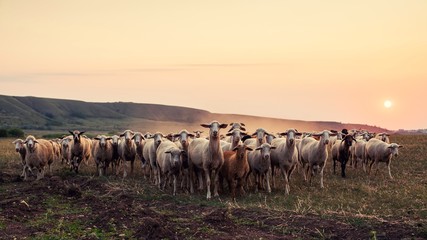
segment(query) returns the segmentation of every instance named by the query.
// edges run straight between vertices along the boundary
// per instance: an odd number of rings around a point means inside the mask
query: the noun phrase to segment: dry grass
[[[106,186],[111,189],[111,193],[122,191],[125,188],[138,194],[141,198],[160,199],[169,199],[173,202],[183,204],[193,204],[201,206],[213,206],[227,208],[260,209],[286,211],[301,215],[314,214],[329,218],[344,218],[349,224],[357,226],[366,224],[369,219],[374,219],[378,221],[391,222],[395,221],[424,226],[421,234],[426,234],[427,208],[427,136],[392,136],[391,141],[405,146],[400,151],[400,156],[392,161],[392,173],[395,178],[390,181],[385,165],[381,165],[378,173],[368,176],[361,168],[355,169],[348,167],[348,176],[345,180],[338,175],[332,175],[332,162],[328,162],[325,178],[325,189],[319,189],[319,178],[315,177],[312,185],[305,183],[300,173],[295,172],[291,181],[291,192],[290,196],[285,196],[283,182],[280,176],[276,180],[276,187],[270,195],[264,192],[255,194],[252,189],[244,196],[237,199],[237,203],[233,203],[228,195],[223,194],[220,200],[205,201],[205,192],[190,195],[181,191],[177,197],[172,197],[170,188],[163,192],[159,190],[142,177],[139,162],[135,162],[137,174],[123,182],[121,178],[112,176],[105,178]],[[13,139],[1,139],[0,144],[0,168],[3,173],[20,174],[21,169],[19,155],[14,151],[12,143]],[[95,167],[82,165],[81,174],[95,176]],[[57,162],[54,168],[54,174],[70,174]]]

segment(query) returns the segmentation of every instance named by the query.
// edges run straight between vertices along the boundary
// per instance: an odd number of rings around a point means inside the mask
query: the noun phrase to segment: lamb
[[[202,131],[198,131],[200,130],[196,131],[193,131],[194,134],[195,132],[195,138],[200,138],[202,133],[204,132]]]
[[[41,179],[44,178],[44,170],[47,165],[51,174],[51,164],[53,163],[53,159],[54,155],[52,146],[50,142],[46,140],[42,139],[37,140],[34,136],[30,135],[24,140],[26,153],[25,158],[26,165],[30,170],[34,168],[38,169],[36,181]],[[28,180],[27,172],[24,168],[24,180]]]
[[[248,152],[248,162],[250,167],[250,171],[248,174],[248,178],[250,173],[253,173],[255,177],[255,182],[256,186],[255,191],[258,192],[258,188],[262,188],[263,179],[266,178],[267,188],[267,192],[271,194],[271,190],[269,178],[271,174],[271,150],[277,148],[267,143],[263,143],[260,147],[258,147],[253,151]]]
[[[24,177],[26,169],[27,169],[26,164],[25,158],[26,154],[26,150],[24,140],[20,139],[17,139],[11,143],[14,144],[15,148],[15,151],[20,155],[23,168],[23,173],[22,171],[21,177]]]
[[[307,182],[307,173],[311,184],[311,178],[314,173],[319,172],[320,176],[320,187],[324,189],[323,178],[323,171],[328,157],[327,144],[328,146],[330,136],[335,136],[335,134],[325,129],[323,132],[313,134],[314,137],[320,137],[319,142],[312,137],[307,137],[302,139],[300,145],[300,161],[303,165],[304,170],[304,178]]]
[[[70,164],[71,158],[71,142],[73,139],[73,137],[71,136],[67,136],[62,139],[61,140],[61,152],[62,158],[61,162],[63,165],[64,161],[68,166]]]
[[[265,130],[261,128],[259,128],[252,134],[250,135],[253,137],[257,137],[255,138],[248,139],[244,141],[244,144],[248,146],[250,145],[252,146],[259,147],[261,144],[266,142],[266,135],[270,134]]]
[[[249,165],[247,157],[247,151],[252,151],[253,149],[243,144],[239,144],[231,151],[224,151],[224,163],[220,170],[221,179],[226,179],[233,199],[234,201],[236,197],[236,189],[237,187],[241,192],[243,188],[243,182],[246,178],[249,172]]]
[[[78,173],[79,167],[81,162],[83,161],[87,163],[88,161],[91,157],[91,142],[88,138],[82,137],[82,134],[86,132],[81,132],[77,130],[74,131],[68,131],[72,134],[73,139],[71,143],[71,170],[73,170],[77,173]]]
[[[367,161],[371,160],[369,171],[369,175],[370,174],[372,167],[375,162],[376,166],[376,173],[378,170],[378,166],[379,162],[385,162],[387,165],[389,175],[390,179],[393,179],[390,168],[391,160],[393,156],[397,157],[398,155],[398,149],[404,147],[401,145],[399,145],[395,143],[390,143],[392,144],[387,143],[375,138],[373,138],[368,141],[366,145],[366,153]]]
[[[106,170],[108,167],[113,158],[113,146],[111,141],[112,137],[107,137],[103,135],[99,135],[93,139],[97,140],[93,142],[97,143],[93,146],[93,156],[95,160],[96,166],[98,170],[98,173],[100,177],[106,174]]]
[[[157,132],[153,135],[148,139],[147,139],[143,149],[143,157],[148,161],[151,168],[151,177],[155,185],[159,185],[158,178],[158,169],[156,157],[156,152],[158,147],[161,143],[163,140],[164,136],[161,132]]]
[[[218,175],[221,168],[224,162],[224,157],[223,152],[220,146],[219,132],[221,128],[226,128],[229,124],[222,124],[217,121],[213,121],[209,124],[201,124],[202,127],[209,128],[209,140],[203,138],[199,138],[195,139],[190,143],[189,148],[189,162],[190,178],[194,177],[193,176],[193,170],[204,170],[206,180],[207,190],[207,199],[211,199],[211,174],[214,178],[214,197],[218,196]],[[202,176],[200,171],[198,171],[199,185],[199,190],[203,190],[203,183]],[[193,179],[191,179],[190,184],[190,192],[193,193],[194,192],[193,185]]]
[[[333,146],[332,151],[332,155],[334,170],[334,175],[336,172],[336,161],[339,161],[341,164],[341,174],[344,179],[346,176],[345,171],[346,165],[350,157],[350,148],[352,145],[353,141],[357,141],[356,140],[352,135],[346,135],[343,140],[338,140]]]
[[[156,159],[159,172],[158,177],[159,188],[164,189],[167,181],[173,175],[173,194],[175,197],[177,190],[177,178],[180,174],[182,166],[182,161],[181,157],[186,152],[177,147],[173,142],[167,140],[161,142],[158,147],[156,151]],[[163,183],[163,187],[162,184],[162,178],[164,178]]]
[[[183,150],[182,157],[182,168],[183,178],[181,184],[182,189],[184,187],[184,183],[186,183],[186,187],[189,188],[190,182],[189,173],[188,152],[189,143],[191,142],[191,139],[195,137],[195,135],[190,133],[186,130],[184,129],[179,132],[179,133],[174,135],[174,138],[178,140],[175,143],[179,149]]]
[[[127,162],[130,162],[131,166],[131,174],[133,174],[134,168],[134,163],[136,155],[136,146],[134,141],[133,140],[134,136],[134,132],[130,130],[126,130],[121,134],[120,135],[121,139],[118,146],[118,151],[120,160],[123,161],[123,178],[127,178]]]
[[[296,129],[289,129],[282,133],[278,134],[282,136],[286,136],[286,138],[279,138],[272,140],[272,146],[276,147],[271,152],[271,162],[272,174],[274,177],[274,167],[279,167],[281,171],[285,181],[285,193],[289,195],[290,189],[289,183],[292,173],[297,166],[298,162],[298,152],[296,148],[295,141],[295,136],[299,136],[303,134],[296,131]]]

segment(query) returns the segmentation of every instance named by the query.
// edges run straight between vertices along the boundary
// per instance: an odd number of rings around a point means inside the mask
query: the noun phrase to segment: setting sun
[[[387,108],[391,108],[392,106],[392,102],[390,100],[386,100],[384,103],[384,107]]]

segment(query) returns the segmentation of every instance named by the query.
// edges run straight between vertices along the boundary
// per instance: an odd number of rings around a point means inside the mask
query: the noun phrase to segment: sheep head
[[[221,128],[225,128],[229,125],[227,124],[221,124],[217,121],[214,121],[209,124],[201,124],[202,127],[208,128],[210,129],[209,136],[210,134],[210,138],[217,139],[219,138],[219,132]]]
[[[271,149],[276,149],[276,147],[275,146],[271,146],[271,145],[267,143],[263,143],[263,144],[255,149],[256,150],[260,150],[261,152],[261,156],[264,161],[266,161],[270,159]]]

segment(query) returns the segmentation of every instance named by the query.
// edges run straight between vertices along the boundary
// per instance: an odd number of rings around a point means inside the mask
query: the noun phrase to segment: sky
[[[427,0],[366,0],[352,1],[330,0],[325,1],[309,0],[294,1],[280,0],[219,0],[213,1],[187,0],[125,1],[47,0],[0,0],[0,95],[31,96],[80,100],[92,102],[123,102],[151,103],[191,107],[218,113],[230,113],[290,119],[368,124],[395,130],[427,128],[427,111],[423,110],[427,101]],[[384,107],[385,100],[391,101],[391,108]]]

